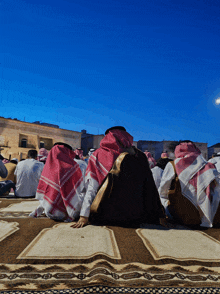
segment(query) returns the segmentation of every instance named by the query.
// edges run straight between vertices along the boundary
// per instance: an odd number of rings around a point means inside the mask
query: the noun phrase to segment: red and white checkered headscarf
[[[108,132],[100,143],[100,148],[98,149],[90,156],[86,173],[86,181],[90,177],[97,181],[100,185],[111,169],[115,161],[120,154],[127,148],[131,147],[133,143],[133,138],[130,134],[125,131],[115,129]]]
[[[211,204],[213,200],[211,197],[211,189],[210,184],[218,177],[218,173],[216,169],[214,164],[206,161],[201,154],[200,150],[192,143],[190,142],[188,143],[182,143],[177,146],[175,150],[175,164],[176,172],[180,181],[181,188],[182,194],[192,202],[196,207],[200,207],[200,208],[211,224],[213,218]]]
[[[77,149],[74,151],[76,155],[78,155],[81,160],[84,160],[83,155],[83,150],[81,149]]]
[[[48,151],[44,148],[41,148],[38,153],[37,158],[38,162],[39,161],[47,162],[46,161],[48,155]]]
[[[150,152],[146,150],[144,153],[146,156],[148,160],[149,164],[149,165],[151,169],[156,166],[156,161],[153,157]]]
[[[48,155],[46,163],[42,172],[38,186],[36,195],[36,199],[43,200],[43,205],[46,214],[48,214],[59,217],[64,218],[68,217],[72,218],[75,211],[75,203],[78,197],[74,197],[80,194],[82,189],[83,176],[79,166],[74,160],[75,152],[62,145],[55,145],[50,151]]]

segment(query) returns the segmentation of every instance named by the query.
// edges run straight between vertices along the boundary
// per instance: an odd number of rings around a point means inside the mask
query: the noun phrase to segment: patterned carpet
[[[145,224],[138,228],[125,228],[109,226],[90,226],[80,229],[74,229],[70,227],[71,223],[61,223],[42,217],[37,219],[29,218],[29,214],[39,203],[32,199],[8,199],[0,198],[0,205],[0,293],[113,293],[220,293],[219,283],[220,279],[220,229],[192,230],[177,225],[172,231],[159,226]]]

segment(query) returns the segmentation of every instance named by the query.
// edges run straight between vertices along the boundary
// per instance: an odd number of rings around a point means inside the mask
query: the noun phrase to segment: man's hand
[[[71,227],[76,228],[82,228],[84,226],[88,224],[88,219],[90,218],[86,217],[80,216],[80,218],[76,224],[72,225],[71,226]]]

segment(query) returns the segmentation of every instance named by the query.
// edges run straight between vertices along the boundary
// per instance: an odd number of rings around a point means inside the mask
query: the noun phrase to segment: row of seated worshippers
[[[74,159],[76,155],[70,146],[64,143],[56,143],[50,151],[39,182],[37,190],[36,197],[39,201],[39,207],[29,215],[35,217],[39,217],[44,213],[50,218],[55,220],[68,222],[77,220],[73,227],[78,228],[82,227],[88,223],[88,221],[98,224],[107,224],[129,226],[137,225],[144,222],[165,224],[166,221],[164,213],[148,162],[146,155],[142,152],[133,146],[133,137],[126,131],[124,127],[114,127],[107,130],[100,144],[100,148],[96,150],[92,150],[89,158],[88,165],[84,174],[80,165]]]
[[[153,158],[149,151],[146,151],[143,153],[147,154],[148,159],[149,163],[153,176],[157,188],[159,188],[163,173],[164,170],[168,162],[173,161],[172,159],[168,158],[168,154],[167,152],[163,152],[161,155],[161,157],[156,163],[155,159],[153,163]],[[213,153],[212,158],[208,160],[208,162],[213,163],[218,172],[220,173],[220,152],[218,153]]]
[[[33,217],[38,217],[45,213],[47,217],[60,221],[77,221],[72,227],[81,228],[90,222],[100,224],[107,224],[129,226],[145,223],[155,223],[169,226],[169,222],[175,222],[187,225],[200,225],[204,227],[211,227],[215,224],[219,226],[220,211],[218,211],[220,198],[220,176],[214,164],[206,161],[201,154],[200,150],[191,142],[187,141],[180,143],[176,148],[174,161],[166,160],[157,163],[158,168],[163,169],[162,177],[158,190],[155,184],[147,155],[133,146],[133,137],[122,127],[114,127],[107,130],[100,144],[100,148],[94,151],[89,158],[85,174],[74,159],[75,153],[69,145],[62,143],[57,143],[50,151],[38,185],[36,196],[40,203],[37,209],[29,215]]]
[[[28,150],[28,159],[22,159],[19,163],[17,158],[14,158],[10,161],[5,158],[1,157],[2,162],[7,170],[7,176],[5,177],[4,175],[0,177],[0,196],[8,196],[13,188],[15,197],[28,198],[35,197],[36,192],[39,181],[46,159],[48,155],[48,151],[44,148],[41,148],[37,154],[37,150]]]
[[[4,171],[0,173],[0,196],[6,197],[7,196],[13,197],[13,193],[10,195],[8,194],[14,190],[14,196],[22,198],[34,198],[37,190],[38,183],[48,155],[48,151],[44,148],[41,148],[37,155],[37,150],[29,150],[27,159],[21,159],[20,163],[16,157],[11,160],[9,160],[0,155],[0,159],[2,168],[0,170],[7,171],[7,176]],[[82,172],[86,173],[85,172],[87,165],[85,161],[81,160],[77,154],[75,160],[79,164],[82,169]],[[77,149],[75,153],[79,152],[80,149]]]

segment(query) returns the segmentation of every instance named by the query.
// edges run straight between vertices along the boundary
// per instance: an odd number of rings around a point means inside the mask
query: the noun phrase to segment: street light
[[[215,104],[218,105],[220,104],[220,97],[215,100]]]

